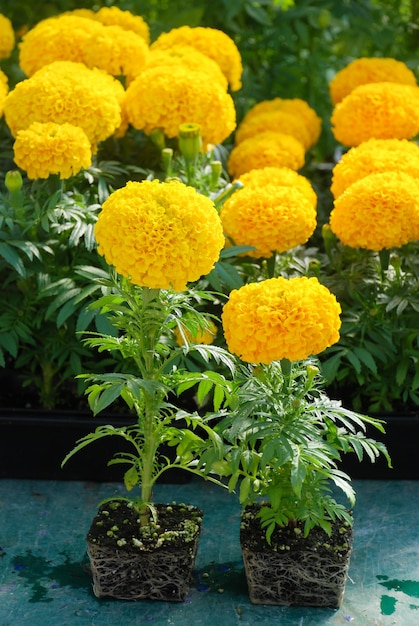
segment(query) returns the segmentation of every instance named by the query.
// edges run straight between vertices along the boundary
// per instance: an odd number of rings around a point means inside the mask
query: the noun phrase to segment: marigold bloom
[[[132,31],[141,36],[148,45],[150,42],[150,30],[149,26],[142,16],[134,14],[127,10],[123,10],[116,6],[109,7],[101,7],[92,17],[106,26],[117,25],[128,31]]]
[[[207,319],[207,328],[201,329],[197,329],[197,332],[192,332],[186,328],[182,328],[182,332],[177,325],[174,331],[176,341],[180,346],[185,345],[185,343],[191,344],[192,343],[209,345],[213,343],[217,332],[217,328],[215,324],[211,319]]]
[[[96,67],[102,69],[113,76],[125,76],[128,83],[139,74],[146,66],[149,51],[148,46],[143,38],[135,32],[124,30],[121,26],[116,25],[112,26],[104,26],[100,32],[88,38],[84,53],[84,62],[89,67]]]
[[[321,134],[322,121],[313,108],[305,101],[298,98],[284,99],[277,97],[273,99],[261,101],[255,104],[246,114],[243,119],[246,121],[260,114],[265,113],[272,112],[280,110],[294,115],[302,119],[308,131],[310,138],[310,147],[314,146],[317,142]]]
[[[295,171],[285,167],[268,167],[252,170],[240,176],[238,180],[246,187],[261,188],[269,184],[280,186],[297,188],[311,203],[315,209],[317,206],[317,196],[309,180]],[[235,192],[239,193],[240,189]]]
[[[386,248],[399,247],[411,241],[419,240],[419,182],[408,174],[401,172],[388,171],[371,174],[355,182],[341,195],[334,202],[334,207],[330,216],[330,227],[343,244],[355,248],[361,248],[377,251]]]
[[[339,197],[351,184],[372,173],[384,171],[401,171],[419,179],[419,146],[415,143],[406,139],[371,139],[352,148],[342,155],[341,160],[333,167],[331,191],[335,199]]]
[[[198,71],[205,72],[210,79],[218,82],[226,91],[228,87],[228,82],[216,61],[189,45],[175,45],[167,49],[158,49],[150,50],[147,61],[147,68],[162,66],[168,67],[180,64],[192,71]]]
[[[335,105],[360,85],[379,82],[388,82],[412,85],[416,85],[416,78],[413,72],[402,62],[392,58],[362,57],[351,62],[338,72],[329,84],[329,89],[332,102]]]
[[[287,112],[280,110],[262,113],[243,120],[237,128],[235,135],[235,140],[236,146],[244,140],[257,135],[268,130],[271,132],[277,132],[290,135],[299,141],[304,146],[305,151],[310,147],[311,139],[307,128],[303,120],[299,117]]]
[[[8,93],[9,92],[8,79],[7,75],[1,70],[0,71],[0,118],[3,114],[3,112],[5,100]]]
[[[232,239],[235,245],[248,245],[257,248],[245,254],[256,258],[272,256],[273,252],[283,252],[306,242],[312,234],[316,226],[316,211],[311,201],[300,191],[296,188],[268,184],[262,187],[251,186],[245,187],[231,196],[224,204],[221,210],[220,216],[226,236]]]
[[[9,57],[15,46],[15,35],[12,23],[10,19],[4,15],[0,13],[0,60]]]
[[[156,129],[161,129],[168,138],[177,137],[179,126],[184,123],[199,124],[201,128],[203,145],[222,143],[235,129],[236,118],[234,104],[230,95],[217,83],[209,79],[204,72],[192,72],[185,66],[156,67],[144,70],[126,89],[125,110],[132,126],[149,134]]]
[[[232,91],[236,91],[241,88],[242,62],[240,53],[234,41],[223,31],[207,27],[196,27],[182,26],[161,34],[151,46],[151,50],[160,49],[166,49],[178,44],[190,45],[217,62],[228,81]]]
[[[126,186],[112,193],[104,203],[95,227],[99,253],[122,275],[128,277],[135,284],[152,288],[171,288],[178,292],[184,290],[188,282],[197,280],[201,276],[211,271],[224,245],[224,238],[220,219],[212,200],[179,181],[162,182],[145,180],[141,182],[128,182]]]
[[[104,27],[96,21],[74,15],[63,14],[40,21],[24,35],[19,45],[19,64],[23,72],[29,77],[42,67],[56,61],[70,61],[84,63],[84,57],[87,43],[102,33]]]
[[[124,90],[119,82],[108,74],[96,68],[90,69],[83,64],[66,61],[57,61],[42,68],[31,77],[20,82],[16,86],[6,97],[4,109],[6,122],[15,138],[18,131],[27,128],[34,122],[54,122],[61,124],[67,122],[83,129],[93,146],[112,135],[121,123],[121,107],[120,103]]]
[[[35,122],[28,129],[18,131],[14,146],[14,160],[17,166],[26,171],[29,179],[48,178],[50,174],[59,174],[61,179],[69,178],[81,170],[90,166],[92,158],[91,145],[84,131],[80,128],[67,123],[61,125],[51,122],[43,124]]]
[[[322,351],[339,340],[340,316],[341,308],[334,295],[315,278],[299,277],[289,279],[278,277],[255,283],[249,283],[237,290],[232,291],[228,301],[223,308],[222,321],[226,340],[229,350],[247,362],[268,364],[276,360],[287,359],[292,361],[305,359]]]
[[[347,146],[356,146],[370,138],[383,139],[395,138],[400,139],[414,137],[419,131],[419,88],[390,82],[364,84],[356,88],[335,107],[331,117],[332,131],[336,140]]]
[[[305,150],[303,145],[296,139],[290,135],[271,131],[267,131],[243,141],[232,149],[227,162],[227,166],[230,176],[236,178],[251,170],[267,167],[287,167],[294,170],[297,170],[303,167],[305,159]]]

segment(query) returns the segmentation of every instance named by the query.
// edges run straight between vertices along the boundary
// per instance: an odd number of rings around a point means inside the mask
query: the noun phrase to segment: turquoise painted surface
[[[223,491],[201,481],[178,485],[157,485],[155,500],[187,502],[200,506],[205,513],[193,584],[185,603],[143,602],[128,602],[98,599],[93,596],[85,551],[85,535],[99,500],[124,491],[122,485],[48,481],[0,480],[0,626],[127,626],[136,625],[167,626],[255,626],[307,626],[349,624],[364,626],[414,626],[419,623],[419,534],[418,529],[419,481],[353,481],[358,495],[355,517],[354,547],[343,605],[339,610],[291,607],[256,606],[249,601],[238,539],[240,508],[236,499]]]

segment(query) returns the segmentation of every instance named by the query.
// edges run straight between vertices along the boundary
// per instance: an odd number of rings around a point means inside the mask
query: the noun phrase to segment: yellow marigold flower
[[[96,15],[95,11],[93,9],[83,8],[78,8],[80,9],[76,9],[70,10],[60,13],[60,15],[65,15],[76,16],[91,19],[95,19],[95,15]]]
[[[1,70],[0,71],[0,117],[3,115],[4,105],[8,91],[9,93],[8,79],[7,75]]]
[[[306,242],[312,234],[316,226],[316,211],[311,201],[298,189],[287,186],[278,186],[274,184],[268,184],[262,187],[251,186],[245,187],[231,196],[223,205],[220,215],[225,235],[233,241],[235,245],[248,245],[257,248],[247,253],[251,257],[271,257],[274,251],[283,252]]]
[[[14,146],[14,160],[17,166],[26,171],[29,179],[48,178],[50,174],[59,174],[61,179],[69,178],[79,172],[83,168],[91,166],[92,154],[90,143],[84,131],[80,128],[67,123],[61,125],[51,122],[43,124],[35,122],[28,129],[18,131]]]
[[[135,32],[124,30],[121,26],[114,25],[101,28],[102,32],[94,35],[88,39],[84,54],[84,61],[88,67],[97,67],[105,71],[113,76],[127,76],[128,83],[139,74],[146,66],[148,54],[148,46],[143,38]]]
[[[232,149],[227,162],[227,166],[230,176],[236,178],[251,170],[267,167],[287,167],[294,170],[297,170],[304,166],[305,158],[305,150],[303,145],[296,139],[290,135],[271,131],[266,131],[253,137],[244,140]]]
[[[15,35],[12,23],[10,19],[4,15],[0,13],[0,59],[4,59],[9,57],[15,46]]]
[[[383,139],[395,138],[400,139],[414,137],[419,131],[419,88],[390,82],[370,83],[357,87],[335,107],[331,117],[332,131],[336,140],[347,146],[356,146],[370,138]]]
[[[419,182],[411,176],[403,172],[388,171],[371,174],[355,182],[350,186],[334,202],[334,207],[330,216],[330,227],[343,244],[355,248],[361,248],[377,251],[386,248],[399,247],[411,241],[419,240]]]
[[[198,344],[204,344],[209,345],[213,343],[217,333],[217,327],[213,321],[209,319],[206,319],[206,328],[197,328],[195,333],[183,327],[181,330],[177,325],[174,331],[176,341],[180,346],[193,343]]]
[[[342,156],[340,161],[333,167],[331,191],[335,199],[339,197],[351,184],[372,173],[387,171],[401,171],[419,179],[419,146],[415,143],[406,139],[370,139],[351,149]]]
[[[186,67],[180,65],[165,67],[161,66],[144,70],[126,89],[125,109],[130,123],[136,128],[149,134],[156,129],[161,129],[168,138],[177,137],[180,124],[185,123],[199,124],[201,128],[203,145],[222,143],[235,129],[236,118],[234,104],[230,95],[217,83],[213,81],[203,72],[192,72]]]
[[[252,107],[244,116],[243,121],[248,120],[263,113],[273,112],[280,110],[298,117],[302,119],[308,131],[310,139],[309,147],[315,146],[321,134],[322,121],[313,108],[311,108],[307,102],[301,99],[296,98],[288,99],[284,99],[277,97],[276,98],[259,102]]]
[[[84,63],[84,57],[87,44],[102,33],[104,27],[93,20],[73,15],[64,14],[55,17],[47,18],[39,22],[25,34],[19,45],[19,63],[23,72],[29,77],[42,67],[56,61],[70,61]]]
[[[278,277],[255,283],[249,283],[237,290],[232,291],[228,301],[223,308],[222,319],[225,337],[229,350],[247,362],[268,364],[275,360],[288,359],[292,361],[305,359],[322,351],[339,340],[340,316],[341,308],[334,295],[315,278],[299,277],[289,279]]]
[[[189,45],[175,45],[167,49],[151,49],[147,61],[147,68],[162,66],[169,67],[180,63],[191,71],[198,71],[205,72],[211,80],[218,82],[226,91],[228,87],[228,82],[216,61],[207,56],[198,50]]]
[[[223,31],[207,27],[196,27],[182,26],[161,34],[151,46],[151,50],[160,49],[166,49],[178,44],[189,45],[216,61],[224,74],[228,80],[231,90],[236,91],[242,87],[241,78],[243,70],[241,56],[239,51],[234,41]]]
[[[402,62],[392,58],[362,57],[351,62],[338,72],[329,84],[329,89],[332,102],[335,105],[360,85],[379,82],[389,82],[410,85],[416,85],[416,78],[413,72]]]
[[[128,182],[126,186],[112,193],[102,206],[95,229],[99,253],[122,275],[128,277],[135,284],[152,288],[171,288],[178,292],[184,290],[188,282],[196,280],[211,271],[224,245],[224,238],[220,219],[212,200],[179,181],[162,182],[145,180],[141,182]]]
[[[297,188],[310,202],[315,209],[317,206],[317,195],[308,179],[290,168],[282,167],[267,167],[253,170],[240,176],[238,180],[246,187],[261,188],[269,184],[280,186]],[[240,189],[235,192],[239,193]]]
[[[305,150],[309,149],[311,143],[309,132],[303,120],[299,117],[284,111],[279,110],[270,112],[262,113],[243,120],[237,128],[235,135],[235,144],[238,145],[244,140],[259,134],[268,130],[271,132],[276,132],[290,135],[296,139],[303,145]]]
[[[122,10],[116,6],[109,7],[101,7],[92,17],[106,26],[117,25],[128,31],[132,31],[141,36],[148,45],[150,42],[150,30],[149,26],[142,16],[134,14],[127,10]]]
[[[57,61],[42,68],[31,77],[20,82],[16,86],[6,97],[4,109],[6,122],[15,138],[18,131],[27,128],[34,122],[54,122],[61,124],[67,122],[83,129],[93,146],[111,136],[121,123],[121,89],[124,93],[122,85],[108,74],[96,68],[90,69],[83,64],[66,61]]]

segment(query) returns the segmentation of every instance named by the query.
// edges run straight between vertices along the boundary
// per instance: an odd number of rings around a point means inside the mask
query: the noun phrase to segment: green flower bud
[[[21,190],[23,182],[22,177],[20,171],[16,170],[11,170],[6,173],[5,180],[5,184],[9,192],[13,194],[17,193]]]
[[[179,136],[178,141],[179,149],[186,162],[193,163],[202,149],[202,144],[201,129],[200,125],[191,123],[184,123],[179,126]]]

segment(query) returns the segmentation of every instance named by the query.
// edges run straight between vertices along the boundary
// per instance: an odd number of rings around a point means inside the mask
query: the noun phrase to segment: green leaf
[[[131,491],[139,482],[140,478],[136,469],[134,465],[125,472],[124,477],[124,484],[127,491]]]
[[[361,347],[356,346],[353,350],[356,355],[362,363],[368,367],[374,374],[377,374],[377,365],[370,352]]]

